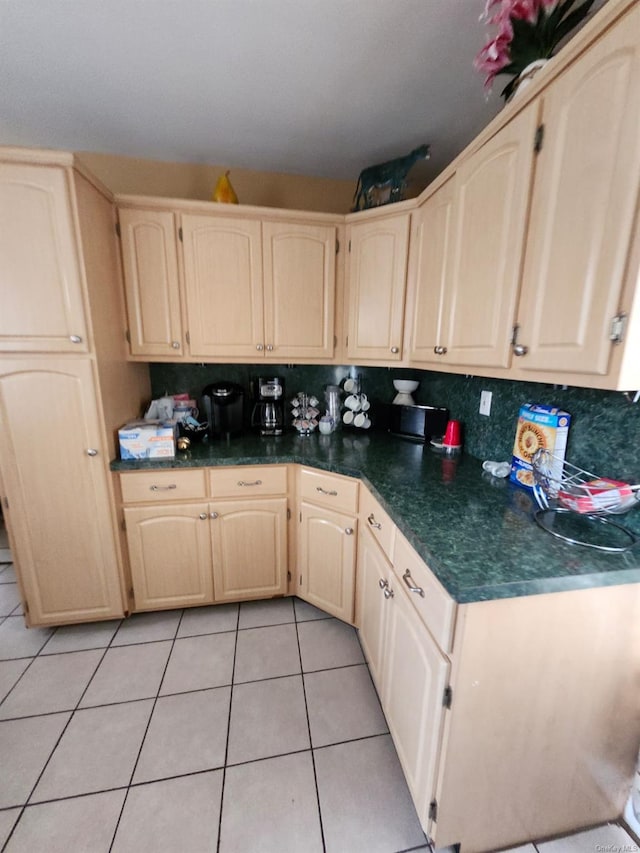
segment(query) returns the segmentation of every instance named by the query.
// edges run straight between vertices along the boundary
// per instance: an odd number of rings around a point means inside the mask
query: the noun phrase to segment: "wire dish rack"
[[[533,493],[540,508],[535,515],[536,522],[549,533],[567,542],[614,553],[628,550],[640,540],[640,536],[610,517],[626,513],[640,502],[640,484],[633,485],[623,482],[597,476],[555,456],[549,450],[541,449],[533,455],[532,462],[534,480]]]

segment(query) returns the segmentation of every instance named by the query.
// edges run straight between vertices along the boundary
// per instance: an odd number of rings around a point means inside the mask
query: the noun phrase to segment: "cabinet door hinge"
[[[127,519],[123,518],[121,524],[121,526],[122,530],[126,532],[126,520]]]
[[[302,575],[299,575],[299,586],[302,586]]]
[[[334,335],[334,350],[337,346],[338,342],[337,336],[335,335]]]
[[[187,344],[190,344],[190,332],[187,330],[185,334],[185,337]]]
[[[292,578],[291,572],[289,571],[287,571],[287,581],[290,582],[291,582]]]
[[[130,587],[128,591],[128,596],[133,602],[134,598],[134,591],[133,587]]]
[[[436,798],[430,802],[429,807],[428,817],[430,820],[437,821],[437,813],[438,807]]]
[[[351,252],[351,240],[349,240],[348,245],[348,251]]]
[[[302,523],[302,514],[300,510],[299,517],[299,522]]]
[[[179,227],[178,230],[178,235],[180,242],[183,242],[183,231],[182,227]]]
[[[443,698],[443,706],[448,709],[451,708],[452,700],[452,690],[451,686],[447,686],[444,691]]]
[[[130,345],[131,341],[131,338],[130,331],[131,330],[127,329],[125,331],[125,338],[128,344],[129,343]]]
[[[291,511],[288,507],[287,509],[287,520],[290,520],[291,518]]]
[[[119,221],[115,221],[115,232],[118,238],[121,238],[121,229]]]
[[[338,254],[340,249],[340,243],[338,239],[336,239],[336,243],[335,250],[336,254]]]
[[[611,322],[609,338],[611,342],[618,344],[623,342],[626,328],[627,318],[627,313],[620,313],[613,317]]]
[[[543,145],[544,133],[545,128],[544,124],[540,124],[536,130],[534,141],[534,152],[538,154],[541,150]]]

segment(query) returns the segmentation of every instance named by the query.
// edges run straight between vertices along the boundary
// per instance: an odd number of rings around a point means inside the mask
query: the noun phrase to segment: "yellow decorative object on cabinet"
[[[239,204],[238,198],[228,177],[230,171],[226,171],[218,180],[215,187],[212,198],[213,201],[222,203]]]

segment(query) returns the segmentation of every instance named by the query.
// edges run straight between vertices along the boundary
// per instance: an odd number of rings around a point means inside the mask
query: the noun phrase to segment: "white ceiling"
[[[486,0],[55,0],[0,0],[0,143],[103,152],[170,161],[206,163],[355,180],[363,167],[398,156],[425,142],[433,146],[428,175],[435,175],[468,143],[501,107],[497,92],[486,102],[481,78],[471,64],[486,35],[478,19]]]

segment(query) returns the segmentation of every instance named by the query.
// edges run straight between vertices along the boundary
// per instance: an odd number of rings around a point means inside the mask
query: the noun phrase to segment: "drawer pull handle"
[[[409,569],[408,568],[402,576],[402,578],[405,584],[411,592],[416,593],[421,597],[425,597],[424,589],[420,587],[413,585],[413,580]]]
[[[327,490],[319,486],[315,488],[318,490],[317,491],[325,495],[330,496],[337,496],[339,493],[335,490]]]
[[[388,599],[393,598],[395,594],[392,588],[385,588],[383,593],[385,598]]]
[[[166,491],[174,490],[178,487],[176,484],[172,484],[165,486],[160,486],[154,484],[149,487],[151,491]]]
[[[238,486],[243,487],[248,486],[246,487],[258,486],[262,485],[262,481],[258,479],[258,480],[250,482],[244,481],[238,481],[237,484]]]
[[[378,583],[381,590],[383,590],[388,587],[389,583],[388,579],[380,578]]]
[[[377,522],[373,513],[372,513],[368,516],[367,520],[371,527],[372,527],[376,529],[381,529],[382,527],[381,523]]]

